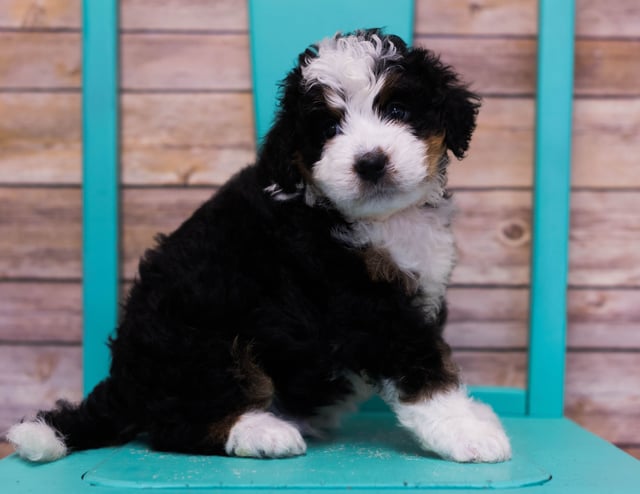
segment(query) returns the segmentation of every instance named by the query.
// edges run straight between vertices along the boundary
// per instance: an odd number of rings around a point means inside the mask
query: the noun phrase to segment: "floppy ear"
[[[441,111],[441,116],[445,131],[445,143],[457,159],[462,159],[468,149],[470,140],[476,125],[476,117],[478,113],[480,105],[480,100],[479,96],[470,91],[463,85],[459,83],[456,76],[455,81],[451,83],[445,88],[443,104]]]
[[[412,48],[406,57],[405,71],[411,78],[415,78],[428,95],[426,103],[428,112],[435,116],[439,130],[445,134],[445,143],[448,149],[459,159],[463,158],[468,148],[471,136],[475,128],[476,118],[480,105],[480,97],[472,92],[462,83],[454,70],[442,62],[436,54],[429,50],[421,48]]]
[[[294,192],[297,184],[302,181],[302,177],[294,162],[296,125],[298,113],[299,100],[301,92],[301,72],[299,66],[288,74],[281,84],[281,96],[279,100],[278,109],[274,123],[264,139],[259,152],[258,166],[265,172],[269,179],[277,183],[283,192]]]

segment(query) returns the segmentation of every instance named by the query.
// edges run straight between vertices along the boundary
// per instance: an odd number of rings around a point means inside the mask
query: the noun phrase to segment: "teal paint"
[[[83,91],[82,98],[83,132],[83,283],[83,387],[85,395],[107,374],[110,357],[106,342],[108,336],[116,327],[118,299],[118,134],[118,0],[83,0]]]
[[[568,270],[571,138],[574,48],[574,0],[539,0],[538,78],[537,85],[533,229],[531,280],[528,409],[530,415],[538,417],[561,417],[563,412],[566,330],[566,293]]]
[[[500,489],[503,494],[534,492],[538,494],[584,494],[608,492],[619,494],[636,494],[640,483],[640,462],[566,419],[505,418],[503,422],[512,442],[514,461],[493,465],[457,464],[442,461],[421,453],[408,436],[398,429],[392,416],[379,414],[361,414],[347,421],[344,429],[326,442],[310,442],[307,456],[292,459],[266,460],[146,453],[135,443],[122,447],[83,451],[49,464],[30,464],[13,456],[0,461],[3,494],[41,493],[60,494],[106,493],[113,494],[138,493],[143,488],[172,488],[171,493],[187,493],[199,488],[209,491],[231,489],[237,494],[252,492],[273,492],[286,485],[289,493],[308,493],[311,489],[326,492],[390,492],[389,485],[397,489],[425,490],[435,493],[449,493],[457,485],[456,493],[478,493],[477,486]],[[461,485],[461,478],[470,481],[474,487]],[[529,483],[539,484],[526,487],[515,487]],[[400,465],[400,470],[394,471],[392,465]]]
[[[339,31],[347,32],[362,28],[382,27],[389,33],[397,34],[408,43],[412,42],[414,16],[414,0],[394,0],[392,9],[388,0],[327,0],[310,2],[297,0],[249,0],[249,15],[251,39],[252,69],[256,133],[258,143],[265,136],[273,121],[278,84],[295,65],[298,56],[307,46]]]
[[[196,458],[177,454],[160,454],[150,451],[145,444],[133,443],[86,473],[83,479],[94,486],[152,488],[206,488],[249,489],[259,486],[269,486],[273,489],[382,489],[405,488],[502,488],[540,485],[549,481],[550,473],[521,455],[512,461],[498,464],[462,465],[426,456],[410,434],[396,428],[394,416],[379,414],[363,415],[349,419],[342,432],[329,441],[308,440],[308,455],[282,460],[273,460],[203,457]]]
[[[526,390],[518,388],[502,387],[483,387],[477,386],[469,388],[470,394],[473,398],[488,404],[501,416],[522,416],[526,415],[527,409],[527,395]]]
[[[504,424],[513,446],[514,461],[496,465],[463,465],[443,462],[418,452],[414,443],[396,427],[394,417],[380,412],[384,404],[374,403],[375,413],[362,412],[348,421],[345,428],[326,442],[311,442],[306,457],[271,461],[147,453],[138,444],[78,452],[51,464],[31,464],[12,456],[0,462],[1,489],[8,494],[47,493],[87,493],[132,494],[148,487],[174,487],[171,492],[191,492],[193,486],[219,490],[232,487],[235,493],[270,492],[287,485],[290,493],[309,492],[310,487],[327,491],[389,492],[389,487],[423,489],[435,493],[476,493],[478,487],[493,488],[501,487],[504,494],[531,492],[539,494],[581,494],[608,492],[619,494],[635,494],[640,484],[640,462],[566,419],[541,419],[529,417],[505,418]],[[85,168],[85,179],[91,180],[84,192],[91,195],[85,203],[84,222],[96,220],[98,233],[92,233],[84,242],[108,239],[113,248],[111,252],[102,252],[98,245],[87,249],[104,273],[90,271],[84,293],[99,300],[100,311],[92,307],[87,313],[94,323],[86,326],[86,364],[92,364],[94,352],[104,348],[104,339],[114,325],[100,319],[103,310],[106,318],[116,318],[117,268],[111,260],[117,256],[117,228],[117,196],[111,186],[117,184],[117,134],[116,65],[109,56],[116,54],[111,39],[116,25],[115,2],[85,0],[85,37],[103,40],[111,47],[105,60],[96,55],[95,64],[86,64],[101,48],[85,43],[85,107]],[[544,380],[557,378],[558,368],[546,375],[539,373],[537,366],[545,364],[540,355],[546,343],[565,343],[563,337],[551,336],[550,342],[533,335],[532,376],[534,387],[554,385]],[[472,388],[472,394],[479,399],[501,400],[506,397],[505,406],[523,408],[523,391],[515,389]],[[106,69],[107,81],[103,101],[95,101],[100,81],[88,80],[89,76],[102,79],[100,68]],[[103,374],[109,356],[101,355],[102,363],[86,378],[98,381]],[[102,21],[112,34],[104,36],[90,26]],[[105,117],[102,141],[98,124],[91,122],[93,114]],[[566,3],[556,1],[553,14],[562,17]],[[211,476],[215,469],[236,485],[220,485],[220,476]],[[109,206],[103,210],[90,202],[97,198]],[[536,415],[540,407],[538,398],[530,400]],[[554,352],[552,361],[563,360],[563,352]],[[543,333],[549,329],[540,323],[535,330]],[[106,158],[96,155],[101,148],[106,154]],[[558,317],[558,306],[551,313]],[[401,465],[396,471],[390,463]],[[557,402],[551,410],[556,414]],[[545,9],[553,4],[547,0]],[[567,230],[559,229],[561,237]],[[104,170],[93,170],[94,165]]]

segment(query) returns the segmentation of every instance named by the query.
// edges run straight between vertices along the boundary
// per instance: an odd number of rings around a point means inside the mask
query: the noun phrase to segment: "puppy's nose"
[[[373,151],[361,155],[356,161],[354,165],[354,169],[358,175],[360,177],[364,180],[375,183],[384,176],[389,160],[388,156],[382,151]]]

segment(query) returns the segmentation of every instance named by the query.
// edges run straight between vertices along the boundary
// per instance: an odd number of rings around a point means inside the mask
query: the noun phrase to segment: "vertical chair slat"
[[[109,353],[106,344],[107,337],[115,327],[117,320],[118,292],[118,75],[118,0],[83,0],[83,252],[83,307],[84,311],[83,354],[83,386],[85,395],[106,375],[109,363]]]
[[[528,414],[539,417],[562,417],[563,411],[566,328],[566,291],[568,271],[568,255],[570,191],[571,128],[572,114],[574,43],[574,0],[539,0],[538,74],[537,93],[532,261],[531,280]]]
[[[256,133],[258,142],[262,140],[272,123],[277,93],[277,85],[293,67],[299,53],[310,44],[339,31],[346,32],[364,28],[384,28],[386,32],[397,34],[409,44],[413,40],[414,0],[394,0],[392,9],[388,0],[327,0],[313,2],[296,0],[249,0],[249,16],[251,39],[252,71]]]

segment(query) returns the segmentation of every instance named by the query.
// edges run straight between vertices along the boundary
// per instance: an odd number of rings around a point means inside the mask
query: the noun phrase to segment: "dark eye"
[[[407,121],[410,115],[408,111],[404,105],[397,103],[390,103],[385,109],[385,117],[391,120],[400,121]]]
[[[340,132],[340,127],[338,122],[333,121],[329,121],[324,125],[323,134],[326,139],[330,139],[336,135]]]

